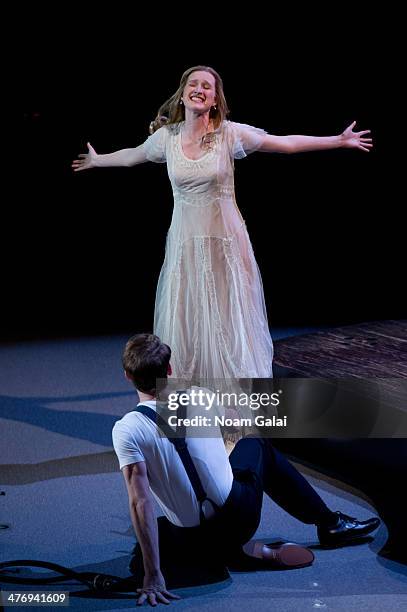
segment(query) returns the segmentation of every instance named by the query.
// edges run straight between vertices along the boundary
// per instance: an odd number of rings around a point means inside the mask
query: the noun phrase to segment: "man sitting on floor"
[[[240,439],[228,458],[222,436],[194,437],[185,432],[185,439],[167,437],[169,427],[157,413],[156,380],[171,377],[171,349],[153,334],[138,334],[127,342],[123,355],[123,365],[126,376],[136,387],[140,401],[135,409],[116,422],[113,431],[113,443],[126,484],[132,521],[142,552],[144,571],[143,589],[139,589],[139,604],[147,599],[152,606],[159,602],[168,603],[171,598],[178,598],[166,589],[164,568],[160,564],[159,534],[154,506],[155,499],[166,518],[165,522],[174,533],[174,540],[181,549],[182,533],[192,529],[194,534],[204,534],[199,543],[204,542],[215,558],[225,558],[225,563],[238,554],[257,563],[276,568],[304,567],[312,563],[314,556],[310,550],[293,543],[269,546],[251,541],[260,523],[263,491],[286,511],[304,523],[316,525],[318,538],[322,546],[335,547],[370,533],[380,525],[378,517],[361,522],[329,509],[319,495],[300,473],[273,446],[270,439],[249,437]],[[191,542],[189,555],[201,554],[201,547]],[[186,553],[175,548],[169,553],[175,556]]]

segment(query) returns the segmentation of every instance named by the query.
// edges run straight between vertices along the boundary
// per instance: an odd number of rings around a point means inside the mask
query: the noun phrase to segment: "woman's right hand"
[[[82,154],[78,155],[78,159],[74,160],[72,163],[72,167],[75,172],[88,169],[93,168],[97,166],[96,160],[98,156],[96,152],[90,144],[91,143],[87,143],[88,153],[86,154]]]

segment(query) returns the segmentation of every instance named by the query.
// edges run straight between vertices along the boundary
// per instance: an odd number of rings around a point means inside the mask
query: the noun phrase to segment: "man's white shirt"
[[[156,425],[146,416],[133,410],[115,423],[112,433],[113,445],[119,461],[120,468],[145,460],[151,492],[162,511],[169,521],[178,526],[189,527],[199,525],[199,504],[182,462],[173,444],[165,437],[161,435]],[[193,432],[194,428],[186,427],[186,439],[189,452],[208,497],[220,506],[224,504],[232,488],[233,475],[224,443],[218,425],[205,431],[205,437],[194,437]],[[191,418],[197,413],[193,406],[188,406],[186,417]],[[144,405],[156,410],[156,401],[145,401],[138,405]],[[205,504],[205,515],[210,516],[212,508],[210,504]],[[198,414],[202,414],[201,408]]]

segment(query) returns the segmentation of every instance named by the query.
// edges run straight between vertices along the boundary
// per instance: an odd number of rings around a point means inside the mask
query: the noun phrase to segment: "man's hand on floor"
[[[145,575],[143,583],[143,588],[137,590],[138,594],[137,605],[142,605],[147,600],[151,606],[156,606],[158,603],[171,604],[171,599],[176,600],[181,598],[177,595],[173,594],[166,589],[165,581],[161,571],[153,575]]]

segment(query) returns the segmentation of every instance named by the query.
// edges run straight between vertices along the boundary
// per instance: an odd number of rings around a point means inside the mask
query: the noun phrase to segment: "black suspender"
[[[199,503],[200,511],[200,520],[201,524],[205,520],[205,516],[203,512],[203,504],[205,500],[210,501],[216,512],[220,507],[213,501],[207,495],[188,449],[185,437],[186,431],[185,425],[178,427],[176,432],[172,429],[164,419],[154,410],[148,406],[140,405],[133,410],[143,414],[155,423],[174,446],[179,455],[196,496]],[[180,406],[177,411],[177,418],[184,419],[186,415],[186,406]],[[175,433],[182,434],[175,437],[173,437]]]

